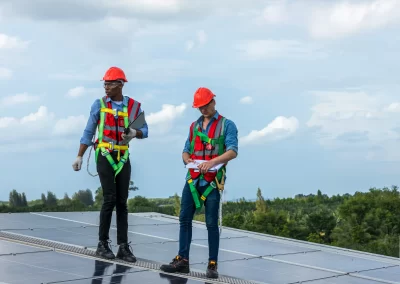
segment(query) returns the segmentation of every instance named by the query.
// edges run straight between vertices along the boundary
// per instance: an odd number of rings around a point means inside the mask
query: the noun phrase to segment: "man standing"
[[[99,241],[96,253],[99,256],[109,259],[116,258],[109,245],[109,233],[114,206],[116,208],[117,234],[117,242],[119,249],[116,257],[129,262],[135,262],[136,258],[130,250],[128,242],[128,214],[127,203],[131,173],[131,168],[128,145],[132,138],[138,138],[140,139],[147,138],[148,132],[148,128],[146,122],[141,129],[129,128],[128,134],[123,133],[126,127],[142,112],[141,107],[141,103],[129,97],[123,95],[122,91],[124,84],[127,80],[123,71],[117,67],[111,67],[106,72],[103,78],[105,91],[106,96],[100,99],[96,99],[92,105],[89,118],[87,124],[80,142],[80,146],[77,157],[72,166],[75,171],[80,171],[82,164],[82,158],[88,147],[93,145],[92,140],[95,133],[96,127],[98,127],[98,138],[94,145],[96,152],[96,165],[103,193],[104,199],[100,214]]]
[[[215,108],[216,103],[214,98],[215,96],[208,88],[199,88],[194,95],[193,107],[198,108],[202,115],[199,119],[191,124],[189,134],[182,155],[183,160],[185,164],[191,163],[195,160],[207,160],[198,166],[198,169],[189,169],[186,182],[182,192],[180,218],[179,251],[177,255],[170,264],[160,266],[162,271],[172,273],[176,272],[189,273],[189,253],[192,236],[192,222],[195,211],[201,207],[200,200],[204,200],[206,223],[208,234],[209,256],[207,270],[207,277],[212,278],[218,278],[217,266],[219,245],[218,217],[220,201],[220,193],[216,186],[224,179],[225,169],[226,164],[231,160],[237,157],[238,151],[238,132],[235,124],[230,120],[220,115]],[[219,164],[224,164],[218,171],[208,171]]]

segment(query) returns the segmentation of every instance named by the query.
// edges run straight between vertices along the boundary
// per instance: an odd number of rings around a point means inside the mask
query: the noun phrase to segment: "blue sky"
[[[366,191],[370,187],[390,186],[399,182],[400,99],[399,92],[400,5],[397,1],[258,1],[207,0],[95,1],[38,1],[17,0],[0,2],[0,127],[2,134],[2,154],[0,200],[7,200],[11,189],[26,193],[29,200],[39,198],[42,192],[53,191],[60,199],[66,191],[70,196],[79,189],[96,189],[99,185],[98,177],[90,177],[86,171],[88,150],[85,155],[82,172],[74,172],[71,166],[77,154],[80,139],[93,101],[104,95],[101,78],[109,66],[118,66],[125,70],[129,82],[124,86],[124,93],[142,102],[149,126],[149,139],[131,142],[132,178],[140,189],[139,194],[149,197],[166,197],[182,191],[185,175],[181,155],[190,124],[200,113],[191,107],[193,94],[199,86],[209,87],[216,94],[217,110],[237,125],[240,137],[238,158],[229,164],[225,199],[255,198],[259,186],[266,198],[291,197],[298,193],[316,193],[318,189],[329,195]],[[96,171],[92,154],[89,165],[91,172]]]

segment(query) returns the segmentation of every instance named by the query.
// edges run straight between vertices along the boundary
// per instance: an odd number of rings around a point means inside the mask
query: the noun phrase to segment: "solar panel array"
[[[400,283],[400,259],[377,255],[284,238],[227,228],[223,228],[220,244],[219,267],[220,279],[204,279],[208,256],[207,229],[203,223],[193,222],[193,239],[190,252],[191,274],[167,274],[157,269],[161,264],[170,262],[178,251],[179,220],[175,217],[152,213],[129,214],[129,239],[134,253],[140,260],[134,264],[98,259],[93,256],[98,240],[99,212],[44,212],[42,213],[24,213],[0,214],[0,283],[18,284],[23,283],[160,283],[187,283],[191,284],[208,283],[299,283],[320,284],[324,283],[337,284],[353,283],[357,284]],[[114,212],[110,234],[112,248],[116,254],[116,225]]]

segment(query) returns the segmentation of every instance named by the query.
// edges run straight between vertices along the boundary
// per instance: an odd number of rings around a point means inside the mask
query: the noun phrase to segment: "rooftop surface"
[[[25,283],[75,283],[79,284],[90,283],[175,283],[199,284],[204,283],[265,283],[282,284],[297,283],[320,284],[342,284],[346,283],[359,284],[400,283],[400,259],[344,249],[284,238],[227,228],[223,228],[220,242],[219,267],[220,279],[204,279],[208,256],[207,229],[203,223],[193,221],[193,239],[190,253],[191,273],[187,275],[183,274],[166,274],[158,269],[161,264],[170,262],[176,255],[178,250],[179,220],[175,217],[154,213],[145,213],[129,214],[129,240],[138,262],[134,264],[125,263],[121,261],[109,261],[98,259],[94,255],[98,240],[99,212],[45,212],[41,213],[22,213],[0,214],[0,283],[14,284]],[[114,212],[110,234],[113,251],[117,252],[116,239],[116,225]]]

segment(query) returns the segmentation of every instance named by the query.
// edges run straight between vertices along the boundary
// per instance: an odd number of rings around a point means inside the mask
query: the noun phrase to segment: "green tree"
[[[179,216],[180,214],[180,198],[177,193],[175,193],[174,198],[174,204],[175,216]]]
[[[266,203],[263,196],[260,188],[258,188],[257,192],[256,209],[256,213],[266,213],[267,210]]]
[[[57,198],[55,194],[53,192],[49,191],[47,193],[46,204],[47,206],[52,207],[57,206]]]
[[[92,206],[94,203],[92,191],[89,189],[85,189],[87,190],[80,190],[73,195],[72,199],[74,200],[78,200],[84,204],[86,206]]]

